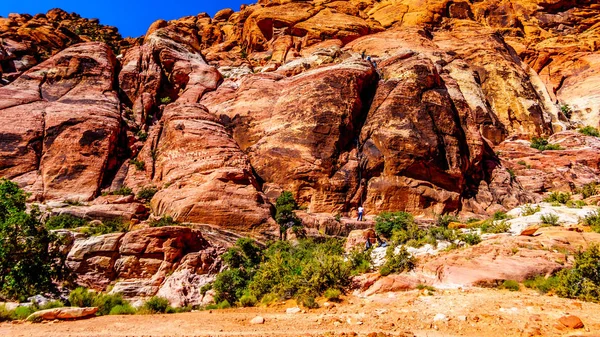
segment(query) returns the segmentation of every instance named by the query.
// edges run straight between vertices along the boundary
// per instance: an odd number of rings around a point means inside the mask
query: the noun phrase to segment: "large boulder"
[[[81,308],[77,307],[64,307],[60,308],[55,308],[37,311],[27,317],[28,321],[55,320],[73,320],[78,319],[89,318],[95,316],[96,312],[98,311],[98,307],[85,307]]]

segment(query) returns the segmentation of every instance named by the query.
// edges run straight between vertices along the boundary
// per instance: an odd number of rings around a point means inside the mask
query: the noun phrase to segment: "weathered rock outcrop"
[[[73,46],[28,71],[8,86],[0,87],[0,118],[2,122],[0,153],[0,175],[14,180],[27,187],[38,200],[58,199],[89,200],[96,196],[100,188],[104,175],[110,164],[111,154],[115,147],[120,128],[120,115],[117,95],[113,88],[116,63],[114,55],[105,43],[92,42]]]
[[[174,304],[180,306],[201,304],[202,295],[198,292],[201,286],[212,281],[215,274],[220,271],[220,262],[217,249],[211,246],[202,236],[200,231],[185,227],[158,227],[138,230],[127,233],[116,233],[86,238],[77,236],[67,258],[67,266],[76,273],[78,284],[97,290],[106,290],[109,285],[113,285],[112,292],[121,293],[125,298],[140,299],[151,297],[159,292]]]

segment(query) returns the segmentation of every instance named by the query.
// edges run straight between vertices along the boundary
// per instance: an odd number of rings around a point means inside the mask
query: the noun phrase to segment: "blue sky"
[[[53,8],[61,8],[68,12],[75,12],[86,18],[98,18],[101,23],[117,27],[123,37],[131,36],[136,37],[144,34],[151,23],[158,19],[172,20],[185,16],[206,12],[212,16],[219,10],[225,8],[231,8],[238,12],[241,3],[253,3],[257,0],[219,0],[215,1],[205,0],[104,0],[100,1],[94,0],[0,0],[0,16],[6,17],[10,13],[27,13],[31,14],[44,13]]]

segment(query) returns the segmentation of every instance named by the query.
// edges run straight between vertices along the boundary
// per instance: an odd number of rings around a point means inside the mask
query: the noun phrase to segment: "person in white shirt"
[[[364,208],[361,206],[359,206],[358,209],[358,216],[357,221],[363,221]]]

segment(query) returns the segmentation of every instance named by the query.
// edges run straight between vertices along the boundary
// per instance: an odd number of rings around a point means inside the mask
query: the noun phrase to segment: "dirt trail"
[[[548,296],[541,296],[532,291],[514,292],[486,289],[475,289],[466,291],[457,290],[437,291],[431,296],[421,291],[381,294],[366,298],[348,297],[334,308],[321,308],[298,314],[286,314],[284,310],[292,305],[288,303],[268,308],[247,308],[206,311],[167,315],[106,316],[71,322],[51,322],[43,324],[23,323],[5,323],[0,325],[0,336],[90,337],[137,336],[322,336],[351,336],[355,333],[362,337],[374,332],[383,332],[392,336],[571,336],[600,336],[600,305]],[[557,327],[558,319],[567,314],[579,316],[585,325],[585,329],[571,330]],[[258,315],[264,317],[266,321],[263,325],[250,325],[250,320]],[[447,320],[434,321],[434,317],[439,314],[445,315]]]

